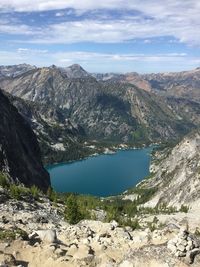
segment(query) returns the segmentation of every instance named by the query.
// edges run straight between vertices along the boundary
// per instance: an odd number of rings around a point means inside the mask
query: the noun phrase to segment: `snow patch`
[[[57,143],[53,145],[50,146],[55,150],[60,151],[65,151],[65,147],[64,147],[63,143]]]

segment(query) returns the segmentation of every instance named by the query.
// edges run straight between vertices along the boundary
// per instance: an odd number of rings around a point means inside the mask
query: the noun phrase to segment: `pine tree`
[[[81,213],[78,205],[76,196],[72,194],[67,198],[66,202],[65,215],[65,217],[70,224],[75,224],[79,222],[82,218],[82,214]]]

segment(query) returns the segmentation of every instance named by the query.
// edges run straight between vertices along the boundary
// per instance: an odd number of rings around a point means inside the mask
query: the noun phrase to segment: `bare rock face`
[[[200,157],[200,134],[199,130],[188,135],[184,138],[173,148],[167,148],[161,152],[157,152],[155,156],[155,161],[152,162],[151,169],[152,175],[153,177],[144,183],[144,187],[152,187],[157,188],[156,192],[152,198],[149,202],[145,203],[145,206],[155,206],[164,203],[169,206],[174,206],[179,209],[183,205],[190,207],[188,208],[197,209],[199,206],[199,202],[200,184],[199,179]]]
[[[90,74],[84,70],[81,66],[77,64],[74,64],[70,66],[65,68],[59,68],[63,74],[67,76],[69,78],[81,78],[90,77]],[[56,68],[56,66],[52,66],[55,68]]]
[[[22,183],[27,186],[35,185],[41,189],[45,191],[50,184],[50,180],[49,176],[47,172],[44,168],[41,161],[40,152],[39,146],[35,135],[31,129],[29,125],[19,113],[15,107],[11,105],[11,104],[5,95],[0,91],[0,134],[0,171],[7,172],[13,182],[18,182]]]

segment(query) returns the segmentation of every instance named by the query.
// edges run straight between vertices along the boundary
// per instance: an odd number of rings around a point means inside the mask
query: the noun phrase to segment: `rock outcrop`
[[[173,148],[167,148],[162,151],[158,151],[154,156],[154,160],[152,162],[150,170],[151,170],[151,178],[143,182],[143,187],[152,188],[156,188],[156,192],[150,201],[144,205],[147,206],[155,207],[155,206],[163,203],[168,206],[174,206],[180,209],[182,205],[188,206],[188,208],[199,208],[200,198],[199,199],[200,189],[199,171],[200,169],[200,133],[198,129],[185,137]]]
[[[190,264],[194,262],[194,259],[196,255],[200,254],[200,245],[199,240],[198,240],[191,235],[187,230],[188,229],[183,229],[181,228],[179,234],[178,232],[177,236],[170,240],[168,242],[167,246],[175,256],[180,257],[186,257],[186,259]]]
[[[37,67],[35,66],[34,66],[27,64],[19,64],[19,65],[1,66],[0,67],[0,78],[7,77],[13,78],[24,73],[34,69]]]
[[[35,135],[26,121],[18,112],[16,108],[11,104],[6,96],[0,91],[0,134],[0,171],[6,172],[9,176],[12,181],[15,182],[21,183],[27,186],[37,185],[41,189],[45,191],[50,184],[50,180],[49,176],[47,172],[42,165],[40,151],[38,143]]]

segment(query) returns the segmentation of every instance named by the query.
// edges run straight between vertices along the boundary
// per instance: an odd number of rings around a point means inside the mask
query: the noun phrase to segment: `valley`
[[[129,1],[121,0],[55,0],[0,0],[0,185],[0,267],[200,267],[200,29],[199,24],[200,2],[195,0],[182,1],[134,0]]]
[[[200,143],[199,122],[199,101],[196,95],[176,94],[174,90],[164,88],[164,75],[149,75],[130,74],[126,77],[115,74],[111,81],[110,75],[97,75],[89,74],[77,64],[66,68],[61,68],[54,66],[41,68],[24,64],[20,66],[1,67],[0,84],[1,117],[0,126],[0,261],[10,266],[28,266],[39,267],[41,262],[45,266],[110,266],[129,267],[142,266],[176,267],[199,266],[200,260],[199,222],[200,218],[199,201],[199,147]],[[53,183],[42,164],[62,163],[50,167],[50,174],[58,168]],[[160,91],[152,86],[152,77],[157,80],[164,89]],[[66,173],[71,179],[66,180],[69,184],[63,185]],[[151,162],[149,155],[151,149],[146,147],[156,144],[151,153]],[[96,179],[94,172],[88,173],[89,169],[95,169],[98,175]],[[69,165],[75,169],[67,174]],[[194,75],[192,71],[183,76]],[[116,153],[111,155],[98,155],[106,153]],[[180,77],[182,83],[182,73],[176,73]],[[103,177],[106,183],[102,188]],[[168,87],[172,86],[173,78]],[[97,166],[99,161],[103,164]],[[134,150],[128,148],[140,148]],[[38,259],[34,257],[36,252]]]
[[[138,83],[139,78],[150,84],[153,75],[125,74],[123,79],[117,74],[108,76],[105,80],[103,75],[96,75],[97,79],[87,72],[80,66],[76,64],[66,68],[55,67],[55,65],[43,68],[23,64],[16,66],[1,66],[0,73],[0,86],[8,95],[12,102],[29,123],[37,135],[42,153],[44,163],[50,163],[74,160],[86,157],[95,153],[102,153],[106,147],[111,148],[116,145],[124,144],[130,147],[140,147],[154,143],[164,142],[170,140],[175,140],[184,135],[199,125],[199,104],[196,98],[189,99],[185,97],[174,94],[174,96],[163,95],[159,93],[157,89],[151,85],[147,91],[143,83]],[[196,77],[198,70],[194,72],[185,73],[186,78],[192,76]],[[133,76],[136,75],[138,79],[129,79]],[[159,82],[161,79],[159,75],[156,76]],[[177,73],[178,78],[182,74]],[[172,77],[177,76],[174,73]],[[84,143],[88,143],[85,147]]]

